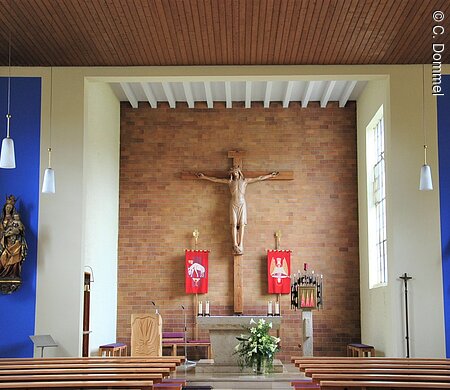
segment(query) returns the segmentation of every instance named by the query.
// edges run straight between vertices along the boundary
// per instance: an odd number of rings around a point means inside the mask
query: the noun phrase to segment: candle
[[[209,301],[206,301],[205,304],[205,315],[208,316],[210,315],[210,306]]]
[[[275,302],[275,316],[279,316],[280,314],[280,309],[279,302]]]
[[[198,315],[201,316],[203,315],[203,304],[201,300],[198,305]]]
[[[272,301],[268,301],[268,303],[267,312],[268,316],[272,316],[273,315],[272,308]]]

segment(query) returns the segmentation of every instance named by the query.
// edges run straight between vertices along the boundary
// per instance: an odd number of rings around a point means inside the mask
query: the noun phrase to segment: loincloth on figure
[[[230,224],[233,225],[239,226],[246,225],[247,223],[247,217],[246,204],[244,201],[243,203],[237,204],[230,203]]]

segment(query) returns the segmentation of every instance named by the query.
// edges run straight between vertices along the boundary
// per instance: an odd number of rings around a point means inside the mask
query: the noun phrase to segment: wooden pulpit
[[[161,314],[154,313],[150,314],[132,314],[131,319],[131,356],[162,356],[162,319],[160,315]]]

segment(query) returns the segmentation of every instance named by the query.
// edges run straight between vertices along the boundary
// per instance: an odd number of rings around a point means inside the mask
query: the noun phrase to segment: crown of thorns
[[[240,171],[241,171],[241,167],[238,165],[239,166],[234,166],[229,169],[229,172]]]

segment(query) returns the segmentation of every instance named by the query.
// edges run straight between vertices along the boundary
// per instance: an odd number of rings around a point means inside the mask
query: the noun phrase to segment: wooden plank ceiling
[[[450,63],[450,1],[446,0],[0,0],[0,65],[7,65],[8,35],[12,35],[12,64],[16,66],[84,66],[201,65],[242,65],[337,64],[397,64],[432,63],[432,42],[444,43],[447,47],[442,56],[442,63]],[[434,10],[441,10],[447,16],[441,23],[446,32],[433,41],[432,27],[437,24],[432,17]]]

